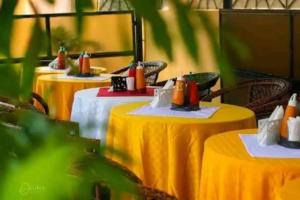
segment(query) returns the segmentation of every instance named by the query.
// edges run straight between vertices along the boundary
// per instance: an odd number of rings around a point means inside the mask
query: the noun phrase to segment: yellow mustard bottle
[[[280,134],[281,137],[287,139],[288,137],[288,131],[287,122],[290,116],[291,117],[296,117],[297,115],[297,95],[295,92],[291,97],[286,108],[284,116],[281,123]]]
[[[90,74],[90,58],[88,54],[87,53],[86,51],[83,57],[82,66],[82,74]]]
[[[182,76],[177,78],[175,87],[173,93],[172,100],[172,104],[178,106],[182,106],[184,105],[185,97],[185,81],[183,77]]]
[[[144,73],[144,69],[143,67],[139,65],[136,69],[136,88],[138,92],[145,93],[146,91],[146,83]]]

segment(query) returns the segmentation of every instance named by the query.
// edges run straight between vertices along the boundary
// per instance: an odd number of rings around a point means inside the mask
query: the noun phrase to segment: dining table
[[[299,200],[300,196],[300,178],[289,181],[280,188],[277,190],[276,195],[276,200]]]
[[[108,157],[122,164],[134,172],[143,182],[147,186],[157,188],[170,194],[175,196],[180,200],[198,200],[200,196],[200,186],[202,159],[204,147],[204,143],[209,137],[225,131],[247,128],[256,128],[256,123],[255,114],[249,109],[237,106],[218,103],[200,102],[200,111],[183,112],[185,111],[172,111],[169,106],[161,108],[149,108],[149,102],[135,102],[120,105],[112,108],[110,115],[106,140],[107,146],[126,155],[130,156],[130,160],[124,161],[114,154],[108,153]]]
[[[90,88],[102,87],[106,86],[110,86],[111,82],[110,78],[113,75],[107,74],[101,74],[101,76],[85,77],[69,76],[65,74],[49,74],[47,75],[42,75],[37,78],[35,89],[35,92],[44,98],[49,107],[50,117],[61,120],[70,120],[71,113],[74,96],[75,92],[85,89]]]
[[[247,130],[241,130],[231,131],[213,136],[206,140],[203,159],[200,195],[200,199],[219,200],[272,200],[276,199],[276,193],[281,187],[293,179],[300,178],[300,150],[287,149],[276,144],[265,146],[260,146],[256,140],[257,129]],[[252,141],[250,144],[244,141]],[[287,153],[286,158],[283,153]],[[280,153],[282,155],[276,155]]]
[[[81,90],[75,93],[74,98],[70,120],[74,122],[78,122],[80,129],[80,133],[82,137],[93,139],[100,139],[101,143],[105,144],[106,138],[106,134],[108,125],[108,121],[111,109],[115,106],[126,103],[130,102],[145,101],[149,101],[153,100],[154,96],[154,92],[150,95],[142,93],[138,95],[132,95],[131,93],[123,92],[110,92],[103,95],[98,95],[100,90],[107,90],[108,88],[105,87],[101,88],[93,88]],[[149,86],[148,88],[153,90],[158,87],[153,87]]]

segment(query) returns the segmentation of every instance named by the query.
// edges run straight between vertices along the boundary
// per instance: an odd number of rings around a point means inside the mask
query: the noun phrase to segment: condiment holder
[[[120,76],[116,76],[111,78],[112,81],[113,91],[121,92],[123,91],[127,91],[135,93],[145,93],[147,92],[146,87],[146,82],[144,74],[144,68],[139,61],[137,67],[133,66],[129,68],[129,70],[128,77]]]
[[[199,96],[197,83],[193,80],[191,79],[186,81],[183,77],[178,77],[176,81],[176,84],[174,90],[173,89],[172,104],[171,108],[172,110],[183,111],[196,111],[200,109],[199,104]]]
[[[281,137],[280,138],[280,139],[278,143],[280,145],[288,148],[299,149],[300,149],[300,142],[294,141],[290,141],[285,138]]]
[[[79,73],[74,75],[77,77],[94,77],[95,75],[91,73],[90,64],[90,56],[86,51],[84,54],[82,51],[79,57],[77,62],[79,69]]]

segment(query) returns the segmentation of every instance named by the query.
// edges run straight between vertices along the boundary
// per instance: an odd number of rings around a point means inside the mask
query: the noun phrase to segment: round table
[[[66,73],[67,70],[65,68],[64,70],[58,69],[54,69],[48,66],[43,66],[39,67],[36,67],[35,69],[35,73],[36,77],[40,76],[41,75],[56,74],[62,74]]]
[[[102,87],[110,85],[110,77],[109,75],[87,78],[81,78],[77,77],[67,76],[63,74],[52,74],[50,75],[43,75],[39,76],[37,80],[35,92],[41,95],[45,99],[49,106],[50,112],[50,116],[62,120],[69,120],[71,112],[74,94],[77,91],[89,88]]]
[[[299,179],[291,180],[293,181],[288,182],[276,192],[276,200],[299,200],[300,198],[300,177]]]
[[[205,149],[203,159],[200,196],[203,200],[207,199],[212,200],[275,200],[275,191],[285,183],[300,176],[300,159],[258,158],[250,156],[244,146],[238,134],[257,133],[256,129],[253,130],[245,130],[235,131],[217,135],[210,138],[205,142]]]
[[[76,92],[74,96],[73,107],[72,105],[71,121],[78,122],[80,127],[80,133],[82,137],[90,138],[95,139],[100,139],[101,143],[105,143],[108,123],[109,114],[112,107],[117,105],[130,102],[143,101],[151,101],[153,98],[153,96],[137,96],[131,97],[133,96],[119,97],[97,97],[98,91],[99,93],[99,88],[90,88],[92,89],[87,89]]]
[[[220,108],[213,116],[207,119],[201,119],[177,117],[131,115],[126,114],[146,104],[145,102],[137,102],[114,107],[111,111],[107,136],[107,145],[129,155],[133,159],[133,163],[123,162],[112,155],[107,155],[126,166],[142,179],[145,184],[150,187],[154,187],[176,196],[181,200],[195,200],[199,199],[200,181],[203,147],[204,149],[204,141],[210,136],[224,131],[245,128],[256,128],[256,122],[254,113],[248,109],[236,106],[223,104],[201,103],[201,105],[212,106],[219,106]]]
[[[35,90],[36,86],[36,82],[38,77],[42,75],[55,74],[64,74],[68,71],[65,69],[64,70],[58,69],[54,69],[48,66],[40,66],[42,67],[37,67],[35,68],[35,72],[33,86],[33,90]]]

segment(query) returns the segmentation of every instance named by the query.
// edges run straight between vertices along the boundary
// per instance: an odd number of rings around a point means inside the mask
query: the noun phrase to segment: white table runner
[[[220,108],[218,107],[209,107],[201,106],[201,109],[197,111],[189,111],[191,112],[179,111],[171,110],[170,108],[171,106],[162,107],[158,108],[153,108],[149,105],[146,105],[128,113],[129,114],[134,115],[138,115],[157,116],[165,116],[174,117],[193,118],[209,118]]]
[[[300,149],[292,149],[281,146],[277,144],[273,145],[265,146],[260,146],[257,141],[257,137],[256,139],[257,134],[241,134],[239,135],[248,153],[253,157],[275,158],[300,158]]]

